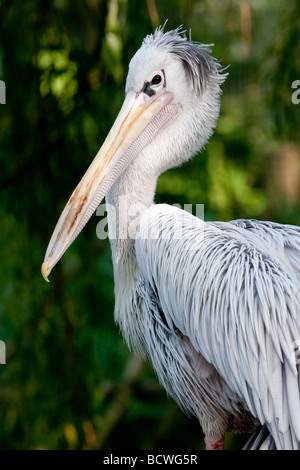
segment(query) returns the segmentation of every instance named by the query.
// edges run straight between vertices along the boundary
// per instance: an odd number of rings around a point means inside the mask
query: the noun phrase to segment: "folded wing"
[[[252,414],[269,429],[277,448],[299,448],[300,436],[300,406],[298,350],[300,342],[300,305],[299,278],[300,270],[298,260],[300,245],[298,241],[299,230],[295,227],[249,221],[235,221],[231,223],[204,223],[187,212],[165,205],[157,205],[148,210],[141,221],[135,244],[138,267],[143,278],[157,295],[167,323],[171,329],[175,327],[188,337],[194,347],[214,366],[230,387],[247,405]]]

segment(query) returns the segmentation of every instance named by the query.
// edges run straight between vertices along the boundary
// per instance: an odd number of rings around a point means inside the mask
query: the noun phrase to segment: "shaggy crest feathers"
[[[186,36],[186,31],[180,26],[173,30],[164,32],[165,24],[157,28],[153,34],[146,36],[143,42],[144,46],[149,46],[153,45],[161,49],[164,49],[182,62],[197,94],[201,94],[210,80],[218,81],[220,85],[225,81],[228,73],[223,73],[226,68],[221,67],[220,63],[215,58],[210,55],[212,44],[203,44],[191,40],[191,31],[189,40]]]

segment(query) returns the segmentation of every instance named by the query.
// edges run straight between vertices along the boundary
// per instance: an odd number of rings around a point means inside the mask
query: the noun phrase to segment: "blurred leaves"
[[[185,416],[159,385],[150,365],[132,356],[123,342],[113,318],[114,298],[113,274],[109,242],[96,238],[96,228],[99,218],[95,215],[54,271],[48,286],[40,276],[40,267],[49,238],[64,204],[104,139],[122,103],[128,63],[144,37],[168,18],[167,29],[184,25],[196,41],[215,44],[212,54],[221,59],[224,66],[230,65],[222,99],[221,116],[214,135],[204,150],[188,163],[161,176],[156,195],[157,202],[189,204],[205,203],[205,219],[227,220],[237,217],[273,219],[282,222],[300,224],[299,205],[300,193],[299,151],[300,107],[291,102],[292,82],[300,79],[299,2],[228,0],[222,2],[203,0],[174,0],[133,2],[126,0],[57,0],[46,3],[39,0],[15,1],[1,0],[0,5],[0,79],[6,83],[6,105],[0,105],[0,216],[1,220],[0,243],[0,339],[5,341],[7,349],[7,364],[0,366],[0,449],[47,449],[142,448],[191,449],[202,448],[203,442],[197,420]],[[240,447],[241,442],[229,435],[228,442],[230,448]]]
[[[69,51],[66,49],[59,50],[43,49],[39,51],[36,61],[38,68],[42,69],[43,73],[41,77],[40,90],[41,96],[45,96],[51,92],[53,96],[57,99],[60,107],[65,113],[69,114],[72,110],[74,106],[74,95],[76,95],[78,88],[78,83],[76,78],[77,66],[75,62],[69,60]]]

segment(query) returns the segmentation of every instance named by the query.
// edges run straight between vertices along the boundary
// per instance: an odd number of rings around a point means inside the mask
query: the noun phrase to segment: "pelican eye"
[[[156,74],[152,79],[151,84],[153,85],[157,85],[161,83],[162,79],[161,75]]]

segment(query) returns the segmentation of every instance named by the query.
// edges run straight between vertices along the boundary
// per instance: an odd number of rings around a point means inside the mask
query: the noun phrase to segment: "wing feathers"
[[[293,345],[300,337],[300,305],[299,284],[300,272],[299,239],[300,231],[288,226],[286,232],[283,226],[242,221],[227,223],[203,223],[184,211],[164,205],[158,205],[148,210],[141,221],[136,241],[136,257],[141,274],[157,294],[169,328],[177,327],[188,338],[196,350],[200,352],[208,362],[212,364],[234,392],[246,402],[252,414],[269,427],[277,447],[291,448],[300,441],[300,415],[299,368],[293,353]],[[159,227],[160,235],[156,240],[147,237],[149,227],[155,230]],[[295,271],[296,259],[299,263]]]

